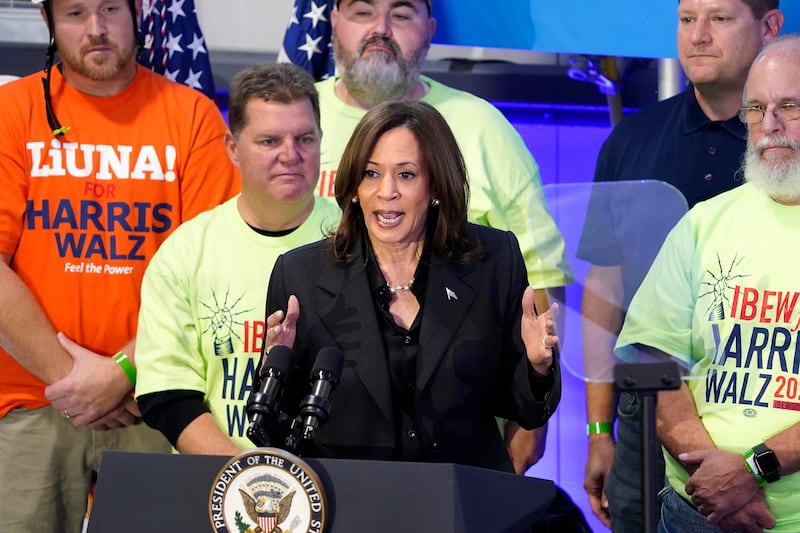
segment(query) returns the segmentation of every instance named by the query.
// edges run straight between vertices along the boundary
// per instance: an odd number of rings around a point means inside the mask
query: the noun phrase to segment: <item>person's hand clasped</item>
[[[138,424],[142,421],[141,414],[136,401],[131,395],[126,395],[120,403],[108,413],[104,416],[87,425],[92,429],[101,430],[114,429]]]
[[[720,521],[718,525],[727,531],[735,531],[741,533],[762,533],[766,529],[770,529],[774,528],[776,524],[776,520],[769,508],[764,495],[763,489],[761,487],[755,494],[752,499],[743,506],[725,517]]]
[[[558,304],[553,303],[547,311],[538,315],[534,311],[534,289],[530,286],[525,289],[522,300],[523,311],[521,321],[521,330],[523,341],[525,345],[528,359],[536,372],[542,375],[548,375],[553,362],[553,348],[559,343],[559,338],[556,333],[554,316],[558,313]]]
[[[107,429],[111,427],[120,427],[127,422],[133,422],[133,418],[124,414],[128,404],[125,400],[132,388],[130,382],[113,359],[95,353],[74,342],[62,333],[58,333],[59,344],[73,357],[73,368],[65,377],[45,388],[45,396],[56,410],[73,425],[85,425],[95,429]],[[106,419],[109,415],[117,421],[109,423]]]
[[[703,515],[707,516],[710,523],[716,524],[730,514],[741,508],[754,497],[759,488],[755,478],[746,470],[742,456],[737,453],[715,449],[694,451],[680,454],[679,460],[686,465],[699,465],[688,480],[685,488],[693,503]]]

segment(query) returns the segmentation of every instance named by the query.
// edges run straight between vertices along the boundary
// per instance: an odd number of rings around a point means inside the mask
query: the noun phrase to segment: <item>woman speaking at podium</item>
[[[280,409],[291,414],[309,391],[308,375],[321,348],[336,348],[343,353],[343,368],[330,397],[329,419],[315,431],[312,456],[324,457],[456,463],[514,472],[495,417],[514,420],[527,429],[543,425],[555,410],[561,395],[560,373],[554,348],[558,341],[551,309],[537,315],[520,248],[513,233],[467,223],[469,188],[463,159],[448,124],[434,108],[422,102],[391,102],[372,108],[359,123],[345,150],[336,176],[335,197],[344,215],[335,231],[322,241],[290,251],[277,260],[268,286],[266,355],[275,344],[294,348],[294,369],[284,391]]]

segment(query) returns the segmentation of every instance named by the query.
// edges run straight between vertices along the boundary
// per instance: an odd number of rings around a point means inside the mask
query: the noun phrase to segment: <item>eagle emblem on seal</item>
[[[276,486],[270,486],[260,487],[261,483],[248,485],[252,493],[239,488],[245,510],[250,519],[258,524],[254,533],[284,533],[280,526],[288,517],[290,513],[292,500],[295,494],[294,490],[284,495],[280,493]]]

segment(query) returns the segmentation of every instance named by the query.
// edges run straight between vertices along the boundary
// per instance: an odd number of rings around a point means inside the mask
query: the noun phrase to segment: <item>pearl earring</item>
[[[436,207],[437,207],[440,205],[440,201],[437,199],[432,199],[431,202],[431,206]]]
[[[358,198],[359,197],[355,196],[351,199],[351,203],[356,204],[358,203]]]

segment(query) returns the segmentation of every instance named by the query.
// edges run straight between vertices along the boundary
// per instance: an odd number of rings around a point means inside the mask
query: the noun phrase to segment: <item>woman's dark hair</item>
[[[430,206],[427,219],[430,251],[432,255],[444,260],[465,263],[476,261],[481,255],[480,244],[468,231],[467,212],[469,193],[465,163],[456,141],[446,121],[439,112],[429,104],[420,101],[384,102],[370,110],[357,125],[345,149],[337,171],[334,188],[336,200],[342,211],[342,218],[330,241],[332,259],[340,264],[353,262],[359,240],[366,237],[366,228],[361,207],[352,201],[364,176],[368,161],[379,139],[387,132],[396,128],[406,128],[414,135],[422,155],[422,162],[430,181],[431,198],[438,200],[439,206]]]

